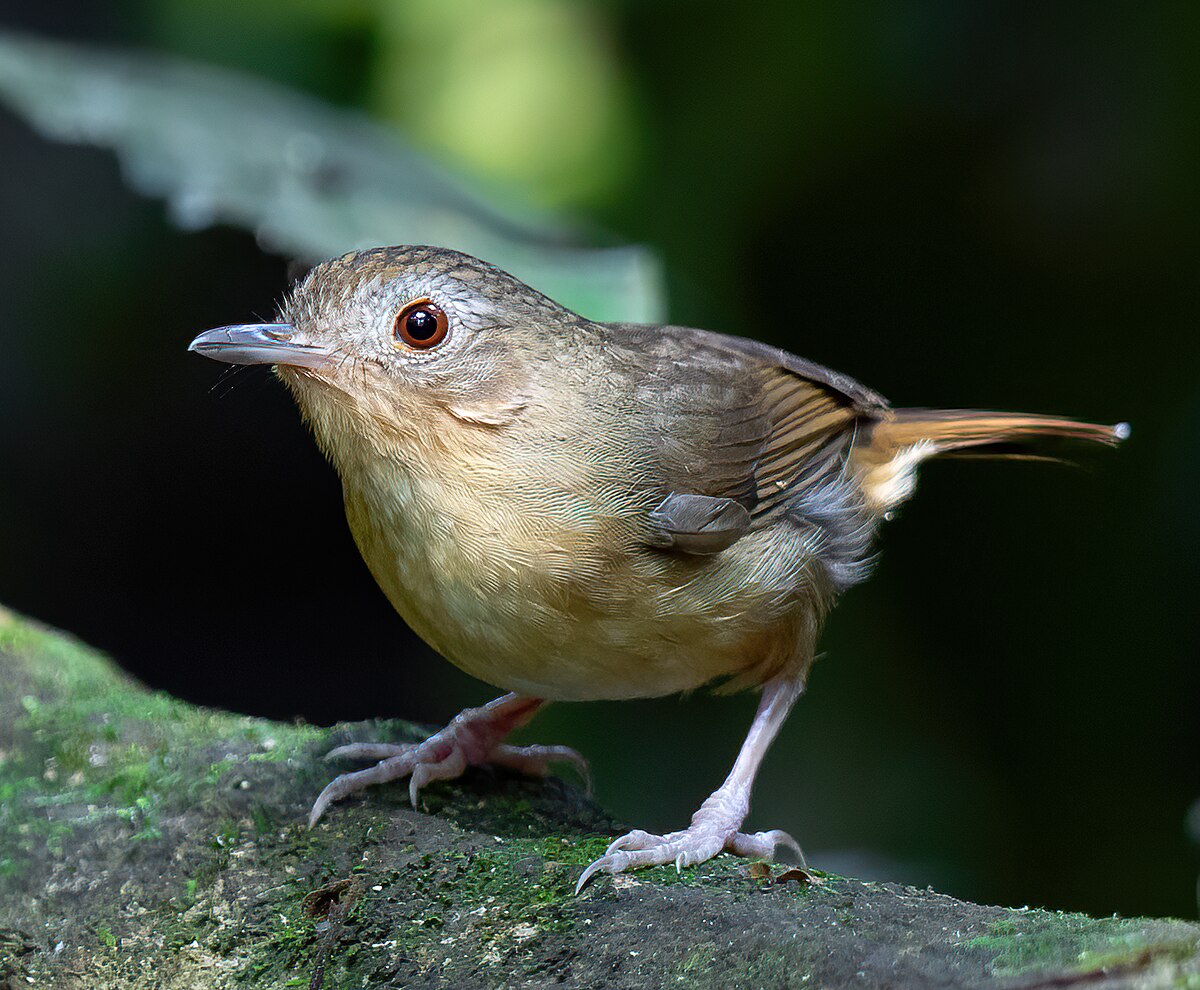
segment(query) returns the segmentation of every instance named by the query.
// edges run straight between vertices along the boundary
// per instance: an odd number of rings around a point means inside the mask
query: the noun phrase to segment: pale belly
[[[373,492],[368,485],[346,493],[347,518],[365,562],[396,610],[430,646],[465,672],[502,689],[557,700],[617,699],[658,696],[691,690],[726,677],[756,684],[788,664],[808,662],[818,620],[811,598],[797,582],[796,563],[775,544],[756,546],[754,533],[718,557],[684,557],[637,549],[611,548],[612,540],[599,538],[588,527],[566,528],[507,517],[502,508],[490,513],[474,491],[469,511],[454,513],[457,495],[445,488],[433,494],[439,510],[429,512],[425,490],[418,504],[397,497],[394,485]]]

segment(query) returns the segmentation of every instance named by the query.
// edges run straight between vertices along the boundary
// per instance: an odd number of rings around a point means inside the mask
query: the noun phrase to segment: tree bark
[[[927,987],[1200,986],[1200,926],[1180,921],[1108,918],[974,905],[935,892],[777,867],[753,867],[727,856],[680,874],[666,867],[596,881],[577,898],[573,880],[620,829],[603,811],[558,778],[538,781],[480,771],[453,785],[430,785],[422,813],[408,807],[406,787],[383,787],[335,807],[313,831],[303,826],[307,807],[331,774],[322,752],[350,740],[420,738],[414,726],[393,722],[319,728],[259,720],[197,708],[133,684],[103,657],[70,639],[0,610],[0,990],[20,988],[489,987]]]

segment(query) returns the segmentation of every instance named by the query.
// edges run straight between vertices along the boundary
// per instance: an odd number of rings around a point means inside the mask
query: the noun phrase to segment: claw
[[[313,828],[320,819],[326,809],[333,799],[330,795],[331,789],[336,782],[336,779],[324,788],[312,806],[308,820],[308,828]]]
[[[781,848],[790,852],[801,867],[807,868],[806,858],[798,841],[788,833],[781,830],[773,830],[765,834],[773,840],[775,845],[772,856],[774,859]]]
[[[419,805],[420,792],[423,787],[425,782],[423,776],[424,766],[419,766],[414,770],[409,782],[409,790],[410,804],[414,810],[420,810]]]
[[[597,864],[600,861],[595,861],[585,868],[581,874],[574,889],[575,896],[578,896],[584,887],[599,868]]]
[[[591,798],[594,792],[592,775],[588,761],[576,751],[567,747],[556,747],[567,752],[560,759],[571,764],[581,779],[584,786],[585,797]]]
[[[609,844],[605,851],[604,856],[607,857],[619,850],[625,848],[631,839],[632,834],[627,834],[619,837]]]
[[[596,860],[586,867],[579,879],[574,890],[575,895],[578,895],[594,875],[603,870],[609,865],[609,857],[606,855]]]

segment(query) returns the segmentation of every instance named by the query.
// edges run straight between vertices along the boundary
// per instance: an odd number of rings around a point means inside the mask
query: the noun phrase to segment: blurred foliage
[[[168,197],[176,223],[192,231],[225,220],[251,229],[265,247],[307,260],[318,260],[353,249],[395,242],[435,243],[488,259],[573,308],[614,320],[651,320],[663,314],[657,264],[647,252],[635,248],[585,249],[572,245],[566,225],[547,214],[506,201],[498,186],[478,188],[414,151],[404,140],[304,97],[237,74],[170,59],[95,50],[0,34],[0,94],[51,137],[110,146],[120,154],[131,183],[143,193]]]
[[[750,824],[797,833],[819,866],[940,886],[976,900],[1131,913],[1194,915],[1198,857],[1183,822],[1200,789],[1200,628],[1193,617],[1200,578],[1200,440],[1198,97],[1194,60],[1200,5],[982,2],[686,4],[654,0],[467,2],[152,0],[114,6],[78,1],[15,11],[11,23],[180,55],[257,74],[387,122],[403,140],[469,174],[471,186],[532,216],[565,212],[591,242],[646,243],[663,259],[674,320],[765,339],[854,375],[900,404],[1019,408],[1133,422],[1133,440],[1079,472],[1029,464],[935,464],[882,542],[877,574],[834,610],[810,687],[763,769]],[[265,714],[323,719],[397,715],[440,721],[488,693],[407,636],[364,570],[341,521],[339,490],[279,389],[247,373],[209,394],[216,372],[182,353],[195,330],[267,312],[285,283],[284,265],[226,229],[180,238],[152,207],[125,193],[103,155],[45,147],[0,117],[7,165],[0,183],[0,347],[0,601],[70,628],[112,651],[148,680],[191,698]],[[700,698],[550,708],[525,735],[586,750],[604,803],[640,827],[677,828],[726,771],[753,709],[753,700]]]
[[[214,48],[223,49],[226,60],[247,67],[261,67],[260,54],[276,60],[294,46],[301,64],[264,66],[301,84],[313,80],[326,89],[325,73],[317,81],[306,62],[312,47],[326,47],[330,39],[340,39],[352,49],[359,38],[362,65],[330,66],[321,58],[324,69],[343,72],[363,90],[355,95],[380,119],[390,123],[419,143],[477,173],[524,186],[532,199],[547,205],[576,205],[602,199],[630,170],[634,149],[629,92],[607,34],[610,26],[602,11],[582,3],[557,0],[508,0],[500,5],[486,0],[360,0],[350,3],[316,0],[295,4],[277,0],[248,4],[232,1],[168,0],[156,6],[157,34],[168,46],[208,57]]]
[[[612,50],[605,43],[603,18],[582,3],[565,4],[556,0],[509,0],[501,5],[488,0],[419,0],[415,3],[386,5],[369,106],[385,119],[391,120],[423,142],[480,172],[523,183],[540,201],[556,204],[579,204],[603,199],[628,172],[633,148],[628,105]]]

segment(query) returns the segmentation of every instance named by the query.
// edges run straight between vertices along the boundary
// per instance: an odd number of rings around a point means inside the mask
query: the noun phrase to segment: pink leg
[[[756,775],[767,750],[782,726],[793,704],[803,690],[803,682],[797,678],[780,676],[764,685],[761,701],[733,768],[724,782],[701,806],[687,829],[660,836],[638,830],[614,840],[604,855],[586,868],[578,881],[577,894],[598,871],[613,874],[631,869],[674,862],[676,869],[705,862],[724,849],[737,855],[771,858],[779,846],[789,847],[803,862],[801,850],[793,838],[779,830],[749,834],[738,831],[748,814],[751,789]]]
[[[443,729],[419,744],[393,744],[359,743],[336,748],[325,757],[378,760],[374,767],[338,776],[320,793],[310,813],[309,826],[315,825],[330,804],[373,785],[410,776],[410,800],[417,807],[420,790],[430,781],[457,778],[470,766],[494,763],[534,775],[544,775],[552,762],[572,762],[586,780],[589,776],[586,761],[575,751],[563,746],[513,746],[501,742],[510,732],[528,723],[544,703],[541,699],[509,694],[478,708],[464,710]]]

